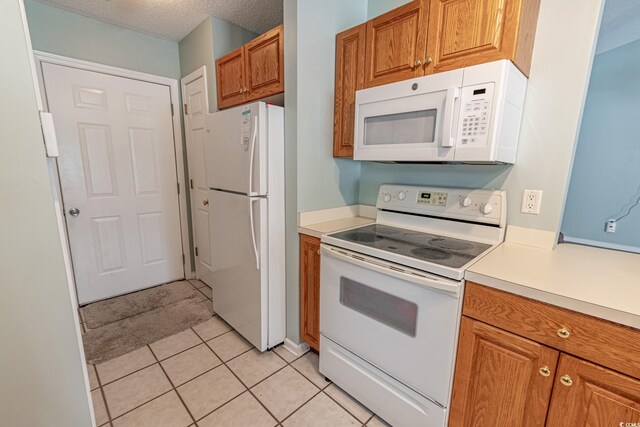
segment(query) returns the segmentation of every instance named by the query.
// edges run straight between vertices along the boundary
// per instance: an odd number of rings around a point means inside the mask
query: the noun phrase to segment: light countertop
[[[373,223],[376,220],[368,217],[355,216],[353,217],[349,217],[303,226],[298,227],[298,233],[309,235],[320,238],[324,234],[348,229]]]
[[[573,244],[561,244],[554,250],[543,249],[512,243],[503,243],[469,268],[465,275],[466,279],[512,293],[640,329],[640,255]]]

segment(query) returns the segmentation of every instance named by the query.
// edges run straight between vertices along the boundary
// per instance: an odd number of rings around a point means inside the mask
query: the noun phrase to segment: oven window
[[[410,336],[414,338],[416,334],[417,316],[418,308],[416,304],[379,290],[370,287],[363,284],[341,276],[340,287],[340,303],[364,315]]]
[[[431,109],[427,110],[417,111],[370,117],[366,117],[364,121],[364,145],[384,145],[407,144],[433,143],[435,139],[437,116],[437,109]]]

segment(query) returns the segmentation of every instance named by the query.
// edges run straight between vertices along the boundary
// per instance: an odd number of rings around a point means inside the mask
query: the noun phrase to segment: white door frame
[[[176,163],[176,169],[179,188],[179,210],[182,245],[182,252],[184,256],[183,270],[186,278],[191,278],[191,263],[190,238],[188,229],[187,200],[187,190],[185,176],[185,166],[182,133],[182,121],[177,79],[173,79],[82,60],[39,51],[34,51],[39,87],[45,111],[49,111],[47,95],[43,77],[42,64],[48,63],[125,78],[163,85],[169,87],[173,114],[174,147]],[[52,185],[56,185],[56,190],[61,194],[60,182],[57,178]],[[60,173],[56,161],[56,174]],[[68,240],[68,233],[65,222],[65,231]],[[65,246],[66,251],[69,248]]]
[[[202,76],[203,79],[204,92],[206,96],[204,97],[205,103],[205,113],[210,113],[209,109],[208,86],[206,70],[206,66],[203,65],[180,80],[181,84],[181,112],[186,116],[184,109],[185,102],[184,95],[186,92],[186,86]],[[197,240],[196,231],[196,220],[193,206],[191,206],[191,217],[192,231],[191,242],[193,242],[193,247],[189,247],[190,257],[194,254],[190,253],[196,245]],[[191,173],[189,166],[189,143],[190,134],[187,130],[187,123],[188,118],[185,118],[185,150],[187,154],[187,170],[190,175]],[[197,268],[194,262],[194,269],[192,272],[192,278],[197,278]]]

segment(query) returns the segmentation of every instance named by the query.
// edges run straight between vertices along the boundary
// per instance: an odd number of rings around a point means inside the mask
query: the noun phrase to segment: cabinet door
[[[450,427],[487,427],[540,426],[544,424],[553,383],[553,378],[558,358],[558,352],[537,343],[463,316],[458,347],[449,424]]]
[[[245,73],[244,48],[241,47],[220,58],[216,62],[216,76],[217,90],[218,108],[222,109],[227,107],[241,104],[247,102],[245,83]]]
[[[429,4],[427,0],[415,0],[407,4],[382,15],[367,22],[366,37],[366,59],[365,88],[421,76],[424,74],[423,62],[425,57],[427,29],[427,19]]]
[[[255,100],[278,94],[284,91],[284,61],[283,26],[281,25],[258,37],[245,45],[245,60],[247,77],[248,101]]]
[[[300,234],[300,337],[316,350],[319,350],[319,338],[320,334],[319,325],[320,271],[320,239],[314,237]]]
[[[433,61],[427,69],[427,73],[443,71],[503,59],[510,59],[527,75],[529,71],[540,0],[430,0],[429,30],[427,54]]]
[[[562,353],[557,370],[550,408],[546,425],[551,427],[604,427],[615,426],[640,425],[640,381],[623,375],[600,366],[567,355]],[[629,351],[632,351],[630,343]]]
[[[336,63],[335,86],[334,131],[334,157],[353,157],[353,152],[355,109],[355,92],[364,87],[365,48],[366,24],[362,24],[338,34],[336,38]]]

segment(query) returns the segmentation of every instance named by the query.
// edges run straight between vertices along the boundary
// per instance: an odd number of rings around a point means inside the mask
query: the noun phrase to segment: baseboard
[[[286,350],[293,354],[294,356],[299,357],[308,352],[310,348],[309,345],[304,342],[297,344],[288,338],[285,338],[283,346],[285,350]]]

